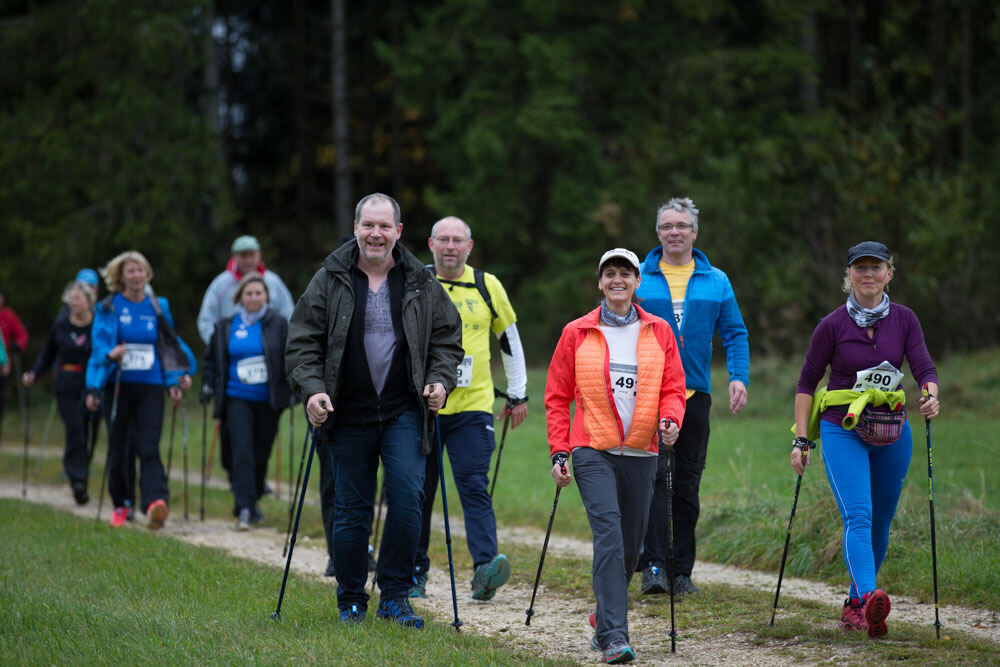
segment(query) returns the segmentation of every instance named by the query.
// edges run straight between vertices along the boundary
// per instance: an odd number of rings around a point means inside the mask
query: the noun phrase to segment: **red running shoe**
[[[887,627],[885,621],[891,610],[891,603],[888,595],[879,588],[864,595],[863,600],[863,614],[867,627],[867,633],[870,638],[881,637],[887,635]]]
[[[109,522],[111,526],[119,527],[125,525],[127,521],[126,507],[116,507],[113,511]]]
[[[851,599],[849,598],[845,600],[839,625],[840,629],[851,631],[856,630],[863,631],[867,631],[867,624],[862,609],[862,601],[859,599]]]
[[[163,499],[159,499],[152,502],[147,510],[147,515],[149,518],[149,522],[148,526],[150,530],[158,530],[162,528],[168,516],[168,507],[166,503]]]

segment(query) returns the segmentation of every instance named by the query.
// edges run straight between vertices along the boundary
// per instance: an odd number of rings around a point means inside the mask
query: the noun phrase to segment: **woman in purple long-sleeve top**
[[[913,311],[889,300],[886,289],[894,274],[893,259],[884,244],[867,240],[849,249],[842,289],[849,294],[847,303],[826,316],[815,329],[799,378],[795,403],[795,437],[790,464],[799,475],[810,462],[808,433],[817,386],[829,366],[830,378],[825,399],[819,406],[819,433],[823,443],[823,463],[843,521],[843,555],[850,581],[849,596],[842,609],[840,627],[846,630],[865,630],[870,638],[887,634],[886,619],[891,608],[889,596],[876,586],[876,576],[886,554],[890,529],[912,454],[912,438],[902,394],[903,360],[907,360],[918,386],[926,390],[919,400],[919,412],[926,420],[936,417],[939,410],[937,373],[924,342],[921,326]],[[848,403],[859,397],[873,399],[857,416],[849,412]]]

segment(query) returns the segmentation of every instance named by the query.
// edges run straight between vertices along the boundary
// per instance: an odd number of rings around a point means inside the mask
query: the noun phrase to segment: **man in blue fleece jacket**
[[[673,498],[672,508],[675,568],[674,593],[699,592],[690,580],[695,558],[695,530],[699,514],[699,486],[706,459],[709,436],[709,415],[711,403],[710,370],[713,336],[717,330],[724,346],[729,374],[729,408],[737,415],[746,404],[749,379],[749,358],[748,335],[730,282],[725,273],[710,264],[705,254],[693,247],[698,233],[698,210],[690,198],[673,198],[657,210],[656,231],[661,245],[649,252],[641,269],[642,281],[636,293],[644,309],[668,321],[677,339],[686,380],[687,402],[683,426],[674,447]],[[667,593],[669,588],[665,571],[667,539],[666,450],[661,449],[657,476],[643,553],[638,566],[643,575],[641,591],[645,594]]]

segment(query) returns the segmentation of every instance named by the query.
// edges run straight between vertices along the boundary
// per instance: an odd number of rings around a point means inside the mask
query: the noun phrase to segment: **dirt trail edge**
[[[469,573],[461,570],[455,574],[462,631],[489,637],[500,643],[543,656],[589,664],[599,663],[599,654],[589,650],[591,631],[586,619],[593,603],[588,598],[573,598],[540,585],[531,626],[525,626],[525,611],[531,598],[531,587],[511,584],[502,588],[493,601],[486,603],[470,600]],[[814,662],[864,660],[867,655],[861,647],[841,645],[817,651],[792,640],[759,645],[756,638],[735,633],[723,635],[686,627],[682,611],[678,616],[678,653],[670,654],[667,620],[644,615],[640,599],[630,613],[630,633],[640,661],[645,664],[798,664]],[[190,543],[222,549],[233,555],[283,569],[284,534],[268,527],[237,534],[231,522],[214,519],[199,522],[195,510],[189,523],[183,520],[179,504],[161,534]],[[945,606],[940,608],[941,621],[946,630],[958,630],[984,640],[1000,643],[1000,612]],[[771,597],[776,581],[774,574],[700,562],[695,567],[698,584],[723,584],[751,588]],[[415,609],[430,612],[440,623],[450,623],[454,616],[447,569],[434,568],[427,586],[428,598],[414,601]],[[26,500],[63,509],[93,521],[97,509],[94,500],[84,507],[76,507],[67,488],[53,485],[30,485]],[[335,583],[320,576],[327,561],[325,543],[302,536],[297,542],[291,569],[296,573]],[[786,577],[782,585],[782,600],[794,598],[838,600],[844,593],[826,584]],[[922,625],[931,624],[933,606],[900,596],[893,596],[892,618]],[[517,543],[540,549],[545,533],[530,527],[499,527],[499,544]],[[548,552],[590,560],[591,543],[553,535]],[[0,497],[21,499],[21,483],[0,481]],[[282,614],[295,614],[294,586],[287,594]],[[461,524],[451,523],[454,537],[464,537]],[[434,529],[443,533],[443,522],[436,516]],[[144,528],[145,520],[139,515],[133,528]],[[275,600],[275,604],[281,576],[275,572]],[[538,562],[514,565],[535,570]],[[791,653],[780,650],[787,646],[795,646]]]

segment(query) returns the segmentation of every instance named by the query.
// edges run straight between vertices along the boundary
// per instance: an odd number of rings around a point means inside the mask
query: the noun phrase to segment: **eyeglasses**
[[[693,228],[693,225],[689,223],[665,223],[658,226],[659,231],[671,231],[676,230],[681,232],[685,232]]]
[[[455,245],[457,246],[466,243],[468,239],[461,237],[433,237],[436,242],[442,245]]]

